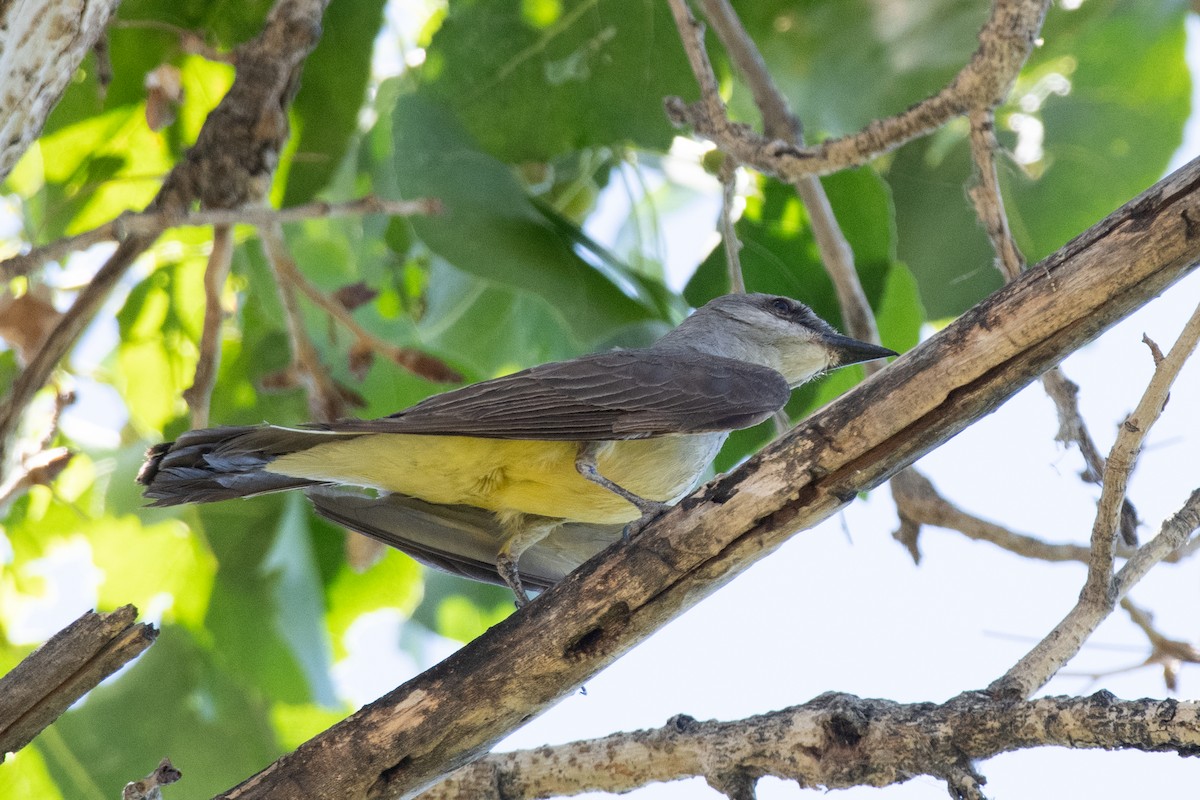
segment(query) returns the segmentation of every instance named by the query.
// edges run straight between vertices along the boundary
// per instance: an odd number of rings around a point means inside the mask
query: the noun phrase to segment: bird
[[[534,587],[543,588],[615,537],[635,532],[691,490],[706,471],[730,432],[764,421],[784,406],[793,388],[819,374],[842,366],[899,355],[890,349],[842,335],[800,301],[779,295],[751,293],[718,296],[648,347],[614,350],[541,365],[439,394],[386,417],[289,426],[267,424],[199,429],[150,448],[137,478],[152,506],[213,502],[293,489],[306,490],[319,513],[405,550],[427,563],[485,579],[497,577],[512,590],[519,607],[529,602],[520,567],[522,556],[557,564],[524,573]],[[406,524],[425,537],[405,536]]]

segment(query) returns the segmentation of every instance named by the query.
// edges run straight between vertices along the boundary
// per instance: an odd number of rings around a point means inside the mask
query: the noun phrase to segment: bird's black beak
[[[829,353],[829,369],[899,355],[893,350],[837,334],[827,334],[822,339]]]

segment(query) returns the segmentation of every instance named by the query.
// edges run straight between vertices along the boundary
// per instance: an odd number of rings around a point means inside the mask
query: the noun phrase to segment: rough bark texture
[[[9,673],[0,678],[0,760],[8,753],[21,749],[77,700],[152,644],[158,631],[149,624],[134,624],[138,609],[128,605],[108,613],[88,612],[28,656]]]
[[[31,143],[37,138],[50,112],[57,103],[79,65],[103,33],[120,0],[16,0],[0,2],[0,181],[5,178]]]
[[[837,693],[824,694],[806,704],[734,722],[704,721],[678,715],[660,729],[617,734],[600,739],[489,756],[462,769],[420,796],[420,800],[528,800],[594,791],[623,792],[651,783],[700,776],[719,787],[731,775],[752,781],[767,775],[797,782],[802,787],[828,789],[892,785],[925,774],[942,780],[968,795],[980,789],[973,762],[1018,749],[1045,746],[1175,752],[1182,756],[1200,756],[1200,703],[1175,701],[1119,701],[1105,691],[1086,697],[1055,697],[1026,702],[998,702],[981,693],[964,694],[943,704],[924,703],[904,704]]]
[[[1055,363],[1186,274],[1200,256],[1200,162],[1192,162],[978,305],[953,324],[808,420],[735,472],[700,489],[629,544],[615,545],[522,610],[432,669],[403,685],[222,796],[227,798],[412,797],[560,699],[658,628],[774,549],[795,532],[810,527],[990,411]]]

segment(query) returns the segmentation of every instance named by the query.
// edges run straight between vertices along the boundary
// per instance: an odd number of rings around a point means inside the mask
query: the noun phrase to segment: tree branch
[[[1140,402],[1121,427],[1106,464],[1103,487],[1092,534],[1087,578],[1077,604],[1053,630],[988,690],[997,695],[1014,699],[1028,697],[1044,685],[1070,659],[1128,591],[1154,565],[1183,545],[1200,523],[1200,490],[1196,491],[1180,511],[1165,523],[1160,534],[1133,554],[1114,579],[1115,540],[1125,488],[1145,436],[1161,413],[1172,383],[1200,340],[1200,310],[1198,306],[1169,354],[1156,364],[1155,372]]]
[[[221,796],[227,798],[312,798],[370,793],[377,797],[410,797],[494,744],[500,737],[558,700],[656,630],[799,531],[811,527],[999,405],[1050,366],[1191,271],[1200,254],[1200,161],[1195,161],[1150,189],[861,385],[813,415],[734,472],[711,483],[676,505],[630,543],[617,543],[522,609],[436,666],[363,709]]]
[[[1007,752],[1049,746],[1135,750],[1193,755],[1200,746],[1200,703],[1169,700],[1118,701],[1105,691],[1085,698],[1056,697],[1016,703],[999,703],[978,692],[961,695],[939,706],[929,703],[904,704],[837,693],[824,694],[805,704],[734,722],[698,721],[680,714],[661,728],[523,751],[490,755],[450,775],[446,780],[420,795],[420,800],[529,800],[599,791],[623,793],[648,784],[701,776],[723,792],[730,774],[752,783],[765,775],[796,782],[800,788],[838,789],[864,785],[882,787],[925,775],[949,782],[955,797],[983,797],[973,763]]]
[[[204,276],[205,310],[198,357],[192,385],[183,392],[183,397],[192,411],[192,428],[207,428],[212,392],[215,386],[220,359],[221,329],[224,313],[221,297],[232,263],[234,242],[232,229],[227,225],[215,225],[213,233],[213,242]]]
[[[996,0],[990,17],[979,33],[979,46],[966,66],[937,94],[894,116],[876,120],[856,134],[827,141],[813,147],[799,147],[779,139],[756,135],[749,127],[731,121],[722,106],[719,110],[702,94],[701,103],[689,105],[677,97],[667,99],[667,114],[676,125],[688,125],[740,162],[790,182],[807,175],[827,174],[865,163],[909,141],[936,130],[952,118],[976,109],[994,108],[1004,100],[1033,47],[1049,4],[1048,0]],[[695,71],[703,48],[700,28],[694,34],[685,38],[684,46]],[[679,0],[672,0],[673,11]]]
[[[90,611],[55,635],[0,679],[0,761],[6,753],[18,751],[56,719],[73,703],[152,644],[157,635],[156,628],[147,624],[135,624],[138,610],[129,604],[111,612],[99,614]]]

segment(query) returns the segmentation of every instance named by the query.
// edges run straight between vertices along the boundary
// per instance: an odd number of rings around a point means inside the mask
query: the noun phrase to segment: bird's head
[[[769,367],[781,373],[793,387],[822,372],[843,366],[898,355],[892,350],[842,335],[804,304],[787,297],[757,293],[723,295],[706,304],[660,341],[659,346],[680,346]]]

